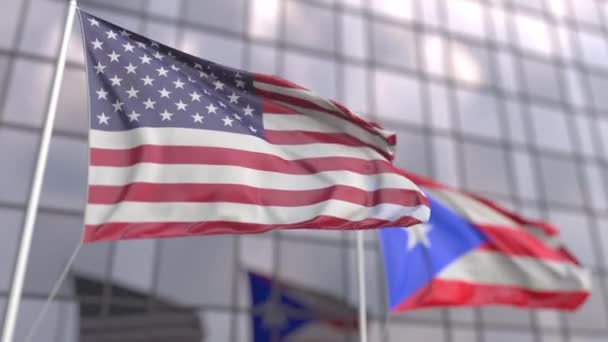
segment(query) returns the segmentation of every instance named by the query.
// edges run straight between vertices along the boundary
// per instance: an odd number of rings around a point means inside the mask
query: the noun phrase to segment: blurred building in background
[[[528,216],[549,219],[561,228],[567,246],[594,271],[593,295],[582,310],[573,314],[500,308],[428,310],[392,316],[386,315],[386,296],[376,233],[366,232],[366,255],[371,341],[482,342],[602,342],[608,340],[608,168],[608,2],[597,0],[235,0],[80,0],[80,5],[92,13],[187,52],[233,67],[280,75],[348,105],[398,133],[397,165],[493,199]],[[354,233],[294,231],[248,236],[220,236],[165,240],[149,240],[85,245],[72,271],[101,283],[88,285],[90,290],[102,286],[101,305],[107,308],[123,299],[110,296],[116,283],[146,298],[146,305],[137,314],[144,322],[162,316],[163,305],[151,305],[158,299],[196,312],[197,324],[188,313],[174,328],[189,333],[199,323],[205,341],[252,341],[251,306],[246,270],[254,269],[357,305]],[[5,304],[27,195],[68,1],[58,0],[2,0],[0,8],[0,314]],[[81,235],[87,165],[87,97],[79,26],[75,25],[35,236],[16,339],[22,339]],[[78,341],[81,325],[94,319],[95,313],[80,311],[78,283],[67,281],[37,335],[35,341]],[[98,320],[115,319],[109,310],[100,310]],[[356,341],[355,336],[345,332],[342,341]],[[123,302],[135,300],[128,294]]]

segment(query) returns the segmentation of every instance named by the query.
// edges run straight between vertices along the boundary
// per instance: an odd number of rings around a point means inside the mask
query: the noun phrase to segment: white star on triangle
[[[94,68],[96,70],[96,74],[104,74],[104,69],[105,71],[106,66],[102,65],[99,61],[96,67],[95,65]]]
[[[90,43],[94,45],[93,46],[94,50],[99,49],[101,50],[102,48],[103,42],[102,42],[97,39],[94,41]]]
[[[179,79],[177,81],[171,82],[174,83],[175,87],[178,88],[185,89],[182,87],[186,84],[184,83]]]
[[[90,26],[95,26],[99,27],[99,23],[96,19],[92,18],[88,18],[89,22],[90,22]]]
[[[123,44],[123,46],[125,50],[125,52],[129,51],[130,52],[134,52],[134,46],[129,43],[125,44]]]
[[[247,105],[247,107],[243,109],[244,111],[244,115],[247,116],[252,116],[254,111],[254,109],[249,106],[251,105]]]
[[[236,103],[234,104],[238,103],[238,99],[241,97],[237,95],[233,92],[232,95],[228,96],[230,103]]]
[[[200,98],[202,95],[197,93],[195,90],[193,93],[189,94],[190,95],[192,99],[191,101],[193,102],[195,101],[200,102]]]
[[[197,112],[195,115],[191,115],[192,119],[193,117],[194,123],[199,122],[199,123],[203,123],[203,121],[202,121],[204,117]]]
[[[106,32],[106,33],[108,37],[108,39],[112,39],[116,40],[117,34],[111,30],[109,31]]]
[[[177,106],[177,110],[182,110],[186,111],[187,104],[183,103],[181,100],[177,103],[174,104]]]
[[[172,116],[175,114],[169,112],[165,109],[166,110],[162,113],[160,113],[161,117],[162,117],[162,121],[170,121]]]
[[[98,95],[98,99],[102,99],[102,98],[107,100],[107,98],[108,92],[106,91],[102,88],[99,89],[101,90],[96,91],[97,95]]]
[[[128,90],[126,91],[129,96],[129,98],[133,98],[133,97],[137,98],[137,93],[138,95],[139,90],[137,90],[132,87],[131,86],[130,90]]]
[[[111,85],[114,86],[120,86],[122,81],[123,80],[116,75],[113,76],[115,77],[108,79],[111,81]]]
[[[153,86],[153,83],[154,79],[150,78],[147,74],[145,78],[142,78],[142,81],[144,81],[144,86],[147,85]]]
[[[407,244],[407,250],[410,250],[414,248],[420,243],[427,248],[431,246],[431,242],[429,238],[428,239],[428,234],[432,228],[430,225],[420,224],[415,226],[403,229],[408,233]]]
[[[110,117],[105,115],[105,113],[100,114],[102,115],[97,115],[98,120],[99,118],[99,122],[100,126],[102,124],[109,125],[108,119],[109,121]]]
[[[232,124],[234,120],[233,120],[227,116],[226,117],[222,119],[224,123],[224,126],[231,126],[232,128]]]
[[[135,71],[138,67],[133,65],[132,63],[129,63],[129,65],[125,67],[123,67],[127,70],[127,74],[132,73],[136,73],[136,71]]]
[[[156,101],[152,101],[149,97],[146,101],[142,103],[145,105],[145,109],[154,109],[154,105],[156,104]]]
[[[208,111],[208,114],[212,113],[217,114],[216,111],[218,108],[213,105],[214,104],[210,104],[206,107]]]
[[[129,122],[138,121],[139,121],[139,116],[142,114],[137,113],[133,110],[130,114],[126,115],[129,117]]]

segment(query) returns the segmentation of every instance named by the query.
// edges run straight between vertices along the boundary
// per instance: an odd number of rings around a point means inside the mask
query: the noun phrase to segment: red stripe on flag
[[[245,167],[262,171],[269,171],[290,174],[313,174],[324,171],[349,171],[365,175],[384,173],[400,174],[392,164],[383,160],[365,160],[354,158],[338,157],[309,158],[297,160],[286,160],[276,156],[267,154],[233,149],[213,147],[173,146],[143,145],[130,149],[121,150],[90,148],[90,166],[113,166],[117,167],[131,166],[140,163],[177,164],[220,165],[229,165]]]
[[[572,262],[572,259],[566,256],[558,250],[552,249],[537,238],[525,231],[495,226],[485,225],[476,225],[476,228],[489,238],[488,242],[479,247],[481,249],[499,252],[507,255],[524,256],[546,260]]]
[[[277,229],[296,229],[300,228],[319,229],[325,229],[329,228],[339,230],[373,229],[385,227],[389,225],[396,225],[405,227],[422,223],[409,216],[405,216],[394,222],[376,219],[369,219],[355,222],[328,216],[319,216],[308,221],[294,224],[282,225],[271,225],[218,221],[194,222],[190,223],[180,222],[136,223],[111,223],[94,226],[86,225],[84,239],[86,243],[101,241],[129,239],[152,238],[180,237],[193,235],[261,233]]]
[[[382,189],[372,192],[368,192],[353,187],[338,185],[321,189],[309,190],[283,190],[267,189],[235,184],[167,184],[145,183],[134,183],[123,186],[106,186],[94,185],[89,187],[89,203],[96,204],[114,204],[123,201],[150,202],[197,202],[201,203],[218,202],[225,202],[272,206],[283,206],[290,207],[311,205],[334,199],[369,207],[382,203],[390,203],[405,206],[416,206],[425,204],[420,193],[414,190],[388,189]]]
[[[428,285],[406,300],[392,308],[391,312],[401,312],[426,307],[457,306],[478,306],[496,304],[530,308],[551,308],[572,311],[577,309],[589,296],[589,292],[583,291],[548,291],[532,290],[520,287],[483,284],[474,284],[470,282],[435,279]]]
[[[296,131],[265,130],[265,137],[268,142],[278,145],[301,145],[318,143],[331,144],[336,144],[355,147],[364,147],[372,149],[380,154],[389,160],[394,156],[370,144],[365,143],[359,140],[354,138],[350,135],[343,133],[326,133],[318,132]]]
[[[305,88],[289,81],[284,79],[277,76],[267,75],[255,73],[253,73],[255,81],[258,81],[274,85],[276,86],[289,88],[296,89],[309,90]]]
[[[299,114],[296,110],[280,104],[271,100],[267,99],[262,99],[262,109],[263,113],[276,114]]]

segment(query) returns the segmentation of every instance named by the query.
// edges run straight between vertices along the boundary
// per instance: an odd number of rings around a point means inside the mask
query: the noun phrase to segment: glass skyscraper
[[[597,0],[93,0],[80,0],[80,6],[93,14],[187,52],[226,65],[269,74],[277,74],[342,103],[398,133],[397,165],[489,198],[530,217],[549,220],[559,227],[567,247],[593,271],[593,294],[581,310],[572,314],[504,308],[425,310],[388,316],[382,266],[375,232],[366,232],[366,260],[371,342],[504,342],[602,342],[608,339],[608,2]],[[72,268],[73,273],[101,282],[99,320],[112,319],[116,302],[125,310],[156,317],[162,309],[159,298],[199,314],[199,324],[175,324],[196,337],[192,329],[199,326],[204,341],[252,342],[247,270],[254,270],[335,296],[356,306],[357,298],[354,232],[283,231],[258,235],[197,237],[180,239],[130,241],[85,245]],[[1,0],[0,5],[0,314],[4,311],[26,203],[67,6],[64,0]],[[70,49],[17,330],[17,341],[22,340],[81,235],[87,178],[87,97],[80,26],[75,24]],[[64,283],[34,341],[78,341],[81,332],[78,295],[73,277]],[[117,296],[113,288],[129,288],[149,298]],[[341,341],[356,341],[356,337],[345,334]]]

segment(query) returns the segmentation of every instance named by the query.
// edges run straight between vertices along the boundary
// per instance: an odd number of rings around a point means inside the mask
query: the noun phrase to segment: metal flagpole
[[[49,149],[57,108],[60,91],[65,65],[69,40],[77,6],[77,0],[70,0],[69,7],[67,14],[60,51],[56,65],[56,69],[53,82],[43,130],[41,138],[36,166],[32,181],[28,204],[23,225],[21,239],[14,270],[9,299],[4,320],[2,342],[13,342],[17,316],[22,294],[27,266],[37,214]]]
[[[366,296],[365,276],[364,253],[364,232],[361,230],[357,230],[357,261],[358,283],[359,305],[359,328],[360,342],[367,342],[367,319]]]

